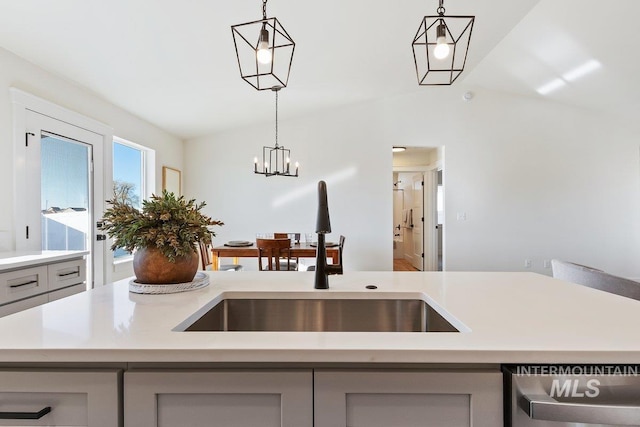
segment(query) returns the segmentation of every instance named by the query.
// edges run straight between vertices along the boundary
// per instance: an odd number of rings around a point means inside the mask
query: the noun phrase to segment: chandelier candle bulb
[[[254,172],[257,172],[258,168],[258,158],[256,157],[254,157]]]
[[[295,171],[295,175],[298,176],[299,163],[297,161],[295,164],[296,169]]]

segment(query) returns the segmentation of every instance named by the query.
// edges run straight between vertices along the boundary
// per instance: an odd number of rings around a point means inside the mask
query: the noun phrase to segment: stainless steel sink
[[[424,301],[417,299],[234,299],[222,300],[196,320],[184,327],[179,326],[176,330],[189,331],[276,331],[319,332],[323,331],[340,332],[460,332]]]

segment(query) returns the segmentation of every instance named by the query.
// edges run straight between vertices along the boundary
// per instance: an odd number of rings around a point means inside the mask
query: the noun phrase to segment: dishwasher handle
[[[534,395],[523,395],[519,402],[519,406],[531,419],[563,422],[638,426],[640,423],[640,406],[576,403],[560,402],[545,394],[538,394]]]

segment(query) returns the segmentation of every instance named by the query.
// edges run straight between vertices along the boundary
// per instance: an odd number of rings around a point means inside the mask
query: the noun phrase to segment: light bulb
[[[259,42],[258,43],[258,47],[256,51],[256,57],[259,63],[264,64],[270,64],[272,60],[272,54],[269,48],[269,34],[267,29],[263,28],[260,32]]]
[[[437,33],[436,46],[434,49],[434,56],[438,59],[443,59],[447,57],[450,52],[450,48],[447,43],[446,36],[446,26],[443,20],[437,27]]]
[[[438,59],[444,59],[448,56],[450,52],[450,48],[446,41],[446,38],[443,36],[437,38],[436,46],[434,49],[434,56]]]

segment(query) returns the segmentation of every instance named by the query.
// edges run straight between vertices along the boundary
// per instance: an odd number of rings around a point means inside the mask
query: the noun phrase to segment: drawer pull
[[[41,410],[37,412],[0,412],[0,419],[33,419],[33,420],[42,418],[45,415],[51,412],[51,407],[46,407]]]
[[[79,269],[74,271],[66,273],[60,273],[59,272],[58,277],[64,277],[74,275],[79,275],[80,273]]]
[[[10,284],[9,288],[17,288],[28,285],[33,284],[37,284],[38,282],[38,280],[32,280],[21,284],[11,285]]]

